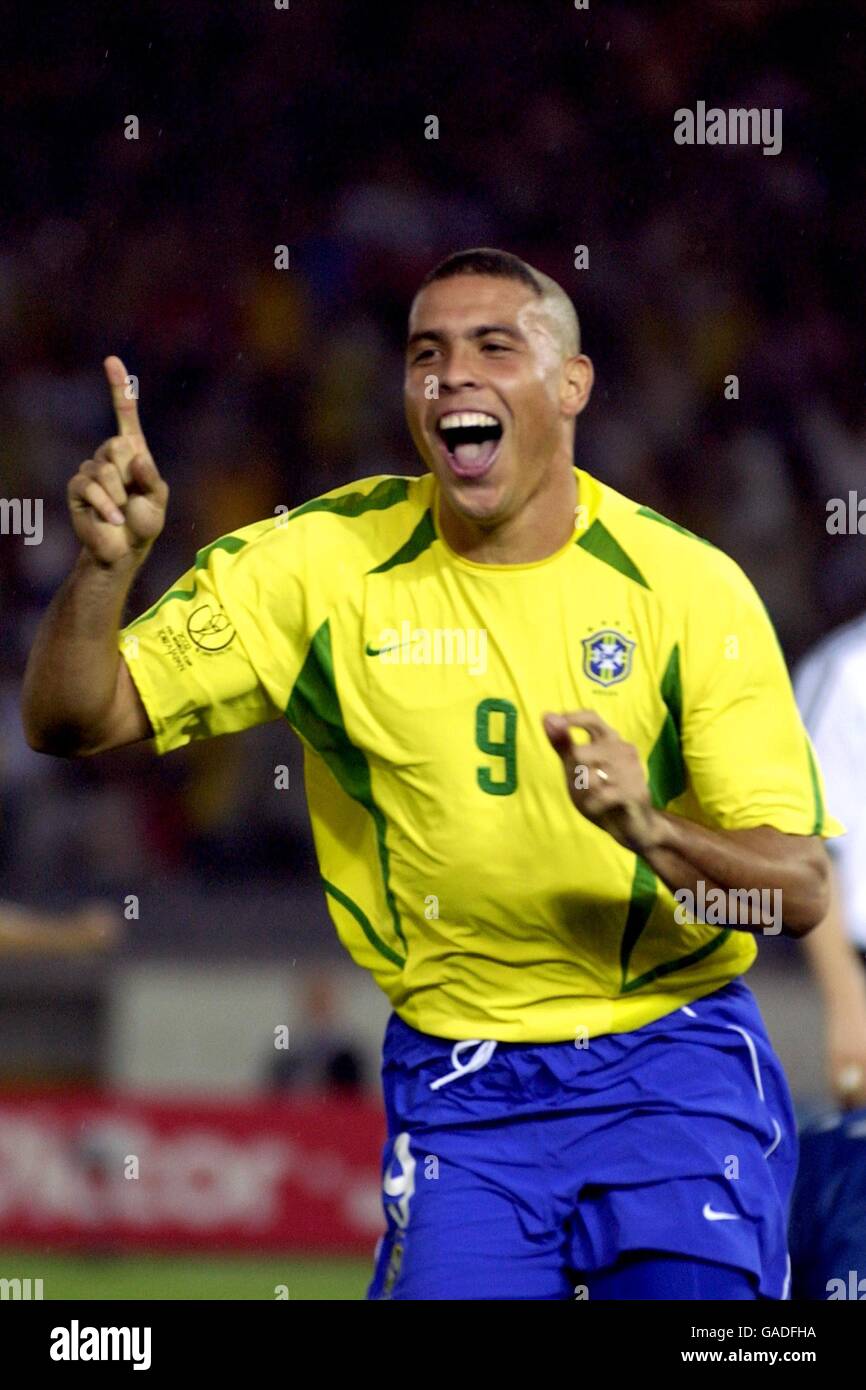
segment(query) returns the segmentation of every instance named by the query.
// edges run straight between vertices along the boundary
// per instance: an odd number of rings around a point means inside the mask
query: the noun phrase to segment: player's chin
[[[486,477],[479,479],[462,479],[435,469],[443,493],[452,510],[469,520],[493,523],[506,511],[507,490],[501,478]]]

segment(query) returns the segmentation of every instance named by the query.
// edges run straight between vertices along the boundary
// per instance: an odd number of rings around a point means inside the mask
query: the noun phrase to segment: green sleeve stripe
[[[393,951],[378,935],[364,912],[355,901],[323,877],[322,882],[326,893],[345,908],[349,912],[359,925],[369,941],[378,952],[392,963],[400,967],[405,965],[405,958]]]
[[[637,515],[651,519],[703,544],[715,548],[711,542],[652,509],[645,506],[637,508]]]
[[[329,497],[317,498],[301,505],[288,514],[289,521],[310,512],[327,512],[346,517],[357,517],[369,511],[386,510],[407,499],[410,479],[400,477],[390,477],[382,480],[367,493],[357,491]]]
[[[211,554],[215,550],[223,550],[233,555],[246,545],[246,540],[236,535],[230,534],[219,538],[197,552],[194,566],[195,570],[206,568]],[[166,604],[172,600],[192,601],[198,592],[195,580],[191,589],[187,590],[178,588],[172,590],[165,595],[150,609],[126,626],[132,627],[152,617]]]
[[[681,749],[682,694],[679,661],[679,646],[674,644],[661,684],[661,695],[667,711],[661,731],[649,755],[648,766],[649,783],[653,804],[657,809],[661,809],[685,791],[687,783],[685,767]]]
[[[370,767],[364,754],[349,738],[345,727],[335,683],[329,619],[326,619],[313,636],[304,664],[297,678],[285,711],[286,717],[295,729],[322,758],[346,794],[363,806],[373,818],[386,898],[395,933],[405,948],[406,943],[394,897],[390,885],[390,868],[385,819],[372,794]]]
[[[322,511],[348,517],[356,517],[368,511],[385,510],[407,499],[410,479],[394,477],[384,479],[367,493],[353,492],[334,497],[317,498],[303,504],[287,515],[290,520],[309,512]],[[248,543],[237,535],[229,534],[214,541],[197,552],[194,566],[196,570],[206,568],[213,550],[222,549],[233,555]],[[192,600],[196,594],[195,584],[191,590],[176,589],[167,594],[153,607],[134,621],[134,625],[154,616],[164,604],[173,599]],[[404,563],[405,559],[399,559],[395,555],[390,563]],[[414,554],[405,558],[414,559]],[[429,539],[435,539],[435,532]]]
[[[661,682],[660,693],[666,709],[664,723],[647,761],[649,787],[653,806],[660,810],[686,790],[687,780],[680,739],[682,716],[682,694],[679,659],[679,646],[674,644]],[[638,856],[620,952],[621,976],[621,992],[629,992],[638,986],[628,981],[628,968],[631,955],[649,919],[657,898],[657,878],[647,863]]]
[[[195,569],[205,568],[208,564],[211,553],[216,550],[224,550],[230,554],[234,554],[244,547],[247,542],[242,538],[233,534],[228,534],[214,541],[197,552],[195,562]]]
[[[637,856],[631,895],[620,950],[621,979],[620,988],[621,993],[627,992],[631,987],[627,982],[629,960],[636,944],[644,930],[655,905],[657,897],[657,882],[655,874],[643,858]]]
[[[609,565],[628,578],[648,589],[650,587],[641,572],[611,533],[607,529],[600,520],[595,520],[577,543],[581,547],[601,561]]]
[[[679,971],[699,962],[720,948],[731,934],[732,928],[726,927],[701,947],[686,955],[670,961],[664,962],[622,986],[621,993],[631,993],[655,980]]]
[[[126,626],[131,628],[155,615],[164,605],[174,599],[189,601],[196,596],[196,584],[191,590],[175,589],[166,594],[157,604]]]
[[[813,796],[815,814],[815,818],[811,834],[817,836],[822,834],[825,822],[825,809],[821,790],[820,781],[810,741],[807,736],[806,744]]]
[[[412,562],[421,554],[425,552],[437,538],[431,510],[428,509],[408,538],[390,558],[367,573],[373,574],[384,573],[398,566]]]

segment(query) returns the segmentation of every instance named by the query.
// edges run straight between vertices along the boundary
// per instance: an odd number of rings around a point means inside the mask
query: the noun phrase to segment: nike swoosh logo
[[[387,647],[378,649],[374,648],[368,643],[365,648],[365,654],[369,656],[376,656],[399,649],[411,644],[411,642],[401,642]]]
[[[365,648],[365,654],[369,656],[377,656],[397,649],[407,644],[403,643],[395,644],[391,646],[379,649],[374,648],[368,643]]]
[[[732,1220],[738,1220],[742,1218],[739,1215],[734,1213],[715,1211],[708,1201],[703,1207],[702,1214],[707,1221]]]

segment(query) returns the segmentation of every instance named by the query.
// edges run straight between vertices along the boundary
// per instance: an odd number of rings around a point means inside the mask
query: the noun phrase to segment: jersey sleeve
[[[681,738],[691,789],[708,821],[724,829],[745,829],[767,824],[785,833],[828,837],[844,833],[844,827],[827,811],[821,770],[797,707],[783,654],[767,612],[750,582],[734,562],[716,551],[704,575],[693,575],[686,624]]]
[[[272,519],[223,537],[197,553],[194,564],[157,603],[119,632],[119,647],[151,722],[157,751],[162,754],[194,740],[239,731],[279,717],[305,645],[302,577],[291,564],[292,552]]]
[[[845,661],[832,659],[826,649],[820,648],[804,660],[796,670],[794,684],[795,693],[824,775],[830,803],[853,835],[863,818],[862,770],[866,764],[866,721],[863,714],[863,701]]]

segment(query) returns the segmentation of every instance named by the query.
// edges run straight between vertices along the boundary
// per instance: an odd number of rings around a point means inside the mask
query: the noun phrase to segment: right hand
[[[90,459],[84,462],[69,483],[67,496],[74,530],[84,549],[101,565],[113,565],[128,559],[141,561],[163,528],[169,489],[159,474],[141,429],[136,401],[127,395],[127,371],[119,357],[109,356],[103,361],[117,421],[118,433],[104,442]]]

